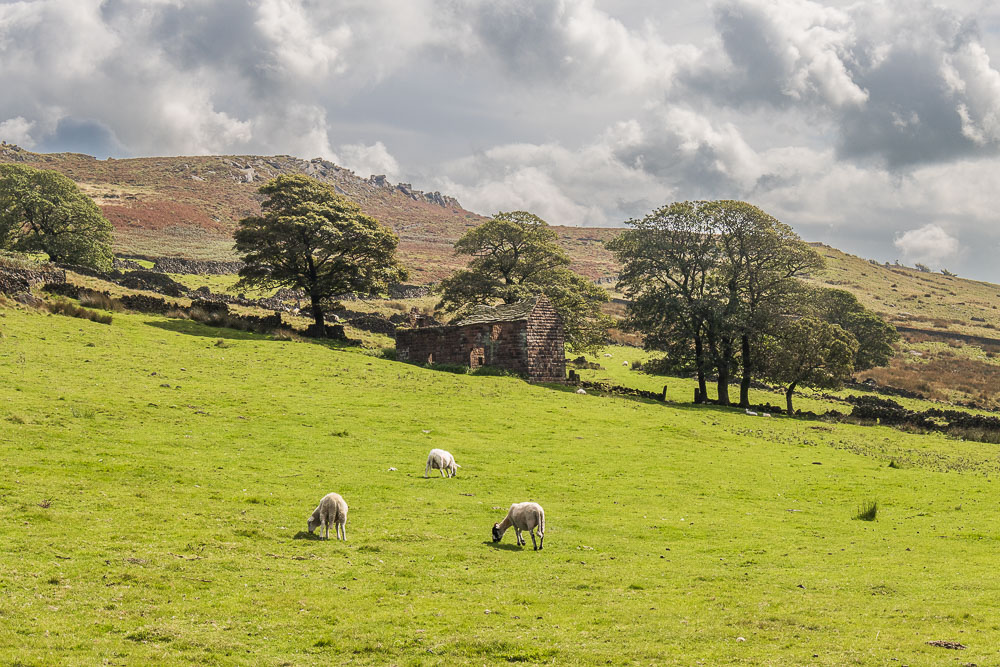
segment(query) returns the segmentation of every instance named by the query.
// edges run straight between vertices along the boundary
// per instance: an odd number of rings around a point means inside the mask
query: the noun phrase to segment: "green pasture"
[[[1000,480],[998,447],[883,428],[748,416],[736,410],[578,394],[561,386],[532,386],[514,378],[456,375],[380,359],[364,349],[282,341],[153,316],[115,313],[111,326],[7,306],[0,315],[0,664],[40,665],[239,664],[257,665],[554,663],[558,664],[983,665],[1000,662],[1000,582],[995,575],[1000,529],[994,479]],[[512,502],[535,499],[546,509],[545,550],[518,549],[510,532],[499,546],[489,542],[490,528]],[[322,495],[340,492],[350,505],[346,542],[316,540],[305,533],[306,519]],[[433,446],[449,449],[462,467],[455,479],[422,478],[426,454]],[[618,348],[606,363],[608,377],[665,381],[626,370]],[[688,401],[693,384],[670,379],[669,398]],[[877,521],[853,520],[860,505],[877,499]],[[960,642],[964,651],[930,646],[934,640]]]

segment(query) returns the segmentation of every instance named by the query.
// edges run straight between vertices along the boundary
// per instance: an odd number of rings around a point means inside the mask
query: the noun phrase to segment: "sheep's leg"
[[[443,468],[440,469],[441,475],[442,477],[446,477],[447,475],[446,470]]]
[[[533,546],[534,550],[538,550],[538,546],[536,542],[535,533],[534,535],[534,530],[533,528],[529,531],[533,541]]]
[[[346,519],[344,524],[342,524],[343,537],[343,540],[346,541]]]
[[[517,528],[515,528],[515,532],[517,543],[520,546],[524,546],[525,542],[524,542],[521,530]]]
[[[543,547],[544,535],[540,530],[539,535],[539,550],[542,550]]]
[[[429,460],[425,468],[425,478],[429,477],[428,476],[429,471],[431,467],[430,461]]]
[[[324,537],[327,541],[329,538],[328,534],[329,532],[329,524],[324,524]]]

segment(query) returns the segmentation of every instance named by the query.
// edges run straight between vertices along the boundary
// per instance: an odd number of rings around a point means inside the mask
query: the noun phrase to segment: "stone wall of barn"
[[[547,300],[539,300],[527,322],[527,340],[528,376],[534,382],[564,382],[566,377],[565,354],[565,339],[562,319]]]
[[[528,376],[529,370],[527,351],[527,322],[515,321],[455,326],[438,326],[418,328],[401,328],[396,331],[396,360],[420,364],[458,364],[475,368],[485,365],[505,368]]]

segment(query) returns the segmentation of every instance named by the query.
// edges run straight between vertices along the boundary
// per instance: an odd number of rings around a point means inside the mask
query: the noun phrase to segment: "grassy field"
[[[991,664],[1000,659],[1000,626],[992,614],[1000,594],[994,571],[1000,527],[993,484],[1000,467],[997,447],[877,428],[748,417],[737,411],[594,396],[511,379],[448,374],[382,360],[360,350],[267,339],[148,315],[115,314],[111,326],[8,307],[0,309],[0,443],[5,473],[0,484],[0,664],[494,664],[506,662],[580,664]],[[545,551],[516,549],[512,533],[497,547],[488,532],[513,501],[537,500],[547,511]],[[339,491],[350,503],[347,544],[309,538],[305,521],[323,493]],[[451,450],[462,467],[456,479],[422,478],[425,456],[432,446]],[[867,500],[879,501],[876,522],[852,519]],[[957,652],[929,645],[932,640],[958,641],[969,648]],[[625,374],[616,349],[606,372]]]

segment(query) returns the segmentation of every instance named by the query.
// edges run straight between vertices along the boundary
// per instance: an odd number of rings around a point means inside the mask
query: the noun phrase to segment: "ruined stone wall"
[[[516,321],[456,326],[441,326],[418,328],[402,328],[396,330],[396,354],[398,360],[421,364],[429,363],[466,365],[474,368],[485,365],[503,368],[527,375],[529,371],[527,353],[527,322]]]
[[[562,319],[547,300],[539,300],[527,322],[526,335],[528,378],[535,382],[564,382],[566,377],[565,350],[565,339]]]
[[[13,266],[0,266],[0,294],[13,295],[30,292],[33,287],[47,283],[65,283],[66,275],[64,270],[47,266],[41,266],[29,268],[21,268]]]

